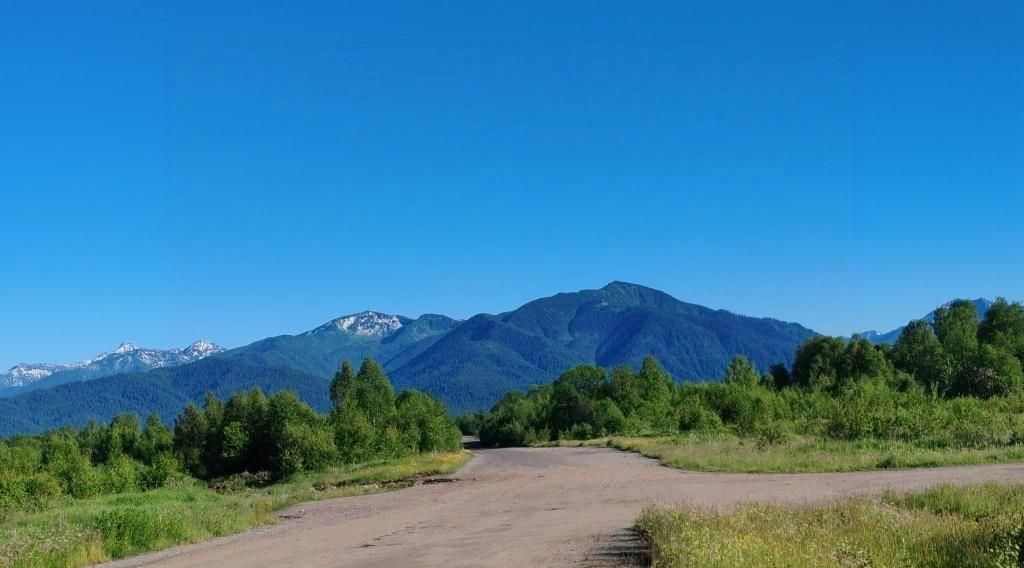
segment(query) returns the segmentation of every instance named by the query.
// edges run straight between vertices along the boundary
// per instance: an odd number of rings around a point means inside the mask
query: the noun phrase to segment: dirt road
[[[847,496],[919,489],[941,483],[967,483],[987,480],[1024,482],[1024,464],[830,474],[794,474],[772,475],[691,473],[669,469],[639,455],[602,448],[521,448],[477,451],[470,463],[452,477],[457,481],[422,485],[396,492],[303,504],[284,511],[282,523],[255,531],[110,564],[108,568],[144,566],[239,568],[319,567],[516,566],[609,566],[627,564],[641,552],[640,544],[627,528],[647,504],[658,503],[721,507],[752,500],[799,504]]]

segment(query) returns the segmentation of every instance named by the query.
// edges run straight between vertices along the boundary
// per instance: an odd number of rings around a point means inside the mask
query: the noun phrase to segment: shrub
[[[179,472],[179,468],[177,460],[171,454],[164,452],[154,456],[150,464],[142,468],[141,477],[141,482],[143,489],[149,490],[159,488],[164,486],[172,476]]]
[[[981,400],[971,398],[958,398],[949,402],[947,406],[947,423],[945,429],[956,447],[971,448],[979,448],[1002,443],[1009,437],[1009,424],[994,413],[987,411]]]
[[[577,440],[585,440],[594,438],[594,429],[589,423],[578,423],[573,425],[571,429],[567,432],[561,433],[559,438]]]
[[[110,493],[120,493],[140,490],[140,473],[136,462],[124,456],[120,456],[115,458],[103,468],[103,490]]]
[[[326,428],[299,423],[291,423],[286,426],[280,442],[281,450],[278,466],[278,472],[285,477],[304,470],[313,470],[323,468],[332,463],[337,455],[335,444],[330,433]]]
[[[44,508],[50,505],[61,497],[62,493],[60,484],[56,478],[47,472],[41,472],[28,476],[24,479],[24,492],[26,499],[27,508],[36,510]]]
[[[712,410],[697,397],[683,397],[677,408],[679,416],[678,426],[680,431],[690,431],[713,432],[721,431],[724,427],[723,423],[719,415]]]
[[[14,511],[22,509],[27,501],[27,493],[25,485],[25,479],[14,471],[0,471],[0,513],[7,511]]]
[[[782,421],[772,421],[758,424],[755,435],[758,448],[763,449],[768,447],[781,445],[792,439],[792,433]]]

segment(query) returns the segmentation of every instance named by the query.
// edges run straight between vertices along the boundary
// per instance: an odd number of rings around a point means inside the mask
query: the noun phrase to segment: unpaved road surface
[[[987,481],[1024,482],[1024,464],[829,474],[724,474],[681,472],[635,454],[600,448],[519,448],[476,451],[472,461],[452,477],[457,481],[420,485],[395,492],[302,504],[282,512],[282,523],[234,536],[121,561],[108,567],[151,566],[237,568],[324,567],[516,566],[610,566],[634,563],[643,550],[628,528],[643,508],[653,503],[724,507],[750,501],[800,504],[854,495],[874,495],[886,490],[909,491],[944,483],[966,483]]]

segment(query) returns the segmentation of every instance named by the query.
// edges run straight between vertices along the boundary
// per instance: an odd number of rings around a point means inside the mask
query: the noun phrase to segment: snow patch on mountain
[[[315,335],[341,332],[363,337],[379,338],[389,335],[402,327],[407,319],[400,316],[371,311],[366,311],[355,314],[351,314],[331,321],[303,335]]]

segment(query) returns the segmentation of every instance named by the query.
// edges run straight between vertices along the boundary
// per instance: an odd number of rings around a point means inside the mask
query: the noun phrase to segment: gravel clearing
[[[237,535],[106,564],[107,568],[149,566],[237,568],[323,567],[386,567],[457,566],[461,567],[618,566],[644,563],[644,546],[629,528],[645,506],[657,503],[722,508],[752,501],[793,504],[820,502],[855,495],[874,495],[886,491],[913,491],[944,483],[962,484],[986,481],[1024,482],[1024,464],[1010,464],[826,474],[729,474],[686,472],[670,469],[639,455],[606,448],[511,448],[475,450],[473,459],[447,482],[422,483],[394,492],[300,504],[280,512],[280,523]]]

